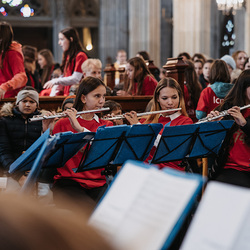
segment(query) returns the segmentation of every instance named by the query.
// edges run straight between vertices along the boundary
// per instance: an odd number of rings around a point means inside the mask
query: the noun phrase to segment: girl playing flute
[[[181,110],[177,112],[169,113],[156,114],[152,114],[146,119],[141,119],[140,122],[145,124],[154,123],[162,123],[164,127],[165,125],[172,126],[184,125],[193,123],[191,118],[189,118],[186,111],[183,93],[180,86],[176,80],[172,78],[168,77],[161,80],[157,86],[154,93],[152,106],[151,111],[156,111],[161,110],[181,108]],[[159,168],[168,167],[184,171],[184,167],[179,166],[180,161],[176,161],[174,162],[163,163],[159,164]],[[139,121],[137,115],[135,111],[130,112],[125,114],[125,118],[132,124],[137,124]],[[147,162],[152,159],[154,153],[159,142],[160,136],[158,136],[155,142],[155,144],[147,160]],[[161,130],[160,135],[163,134]]]
[[[83,114],[76,118],[77,111],[90,110],[94,110],[102,108],[105,102],[106,87],[100,79],[92,77],[86,77],[81,82],[79,86],[74,104],[72,109],[68,109],[64,112],[69,116],[59,120],[54,127],[53,134],[59,133],[60,132],[71,131],[75,133],[91,131],[95,133],[99,126],[111,126],[114,124],[110,121],[106,121],[101,119],[94,113]],[[93,204],[93,200],[97,202],[101,197],[107,187],[105,176],[101,175],[102,169],[88,171],[75,173],[72,169],[77,168],[82,158],[83,154],[81,149],[77,154],[70,159],[64,166],[58,168],[58,173],[54,178],[55,181],[53,189],[55,202],[59,201],[62,195],[66,195],[71,198],[77,200],[77,202],[86,201]]]

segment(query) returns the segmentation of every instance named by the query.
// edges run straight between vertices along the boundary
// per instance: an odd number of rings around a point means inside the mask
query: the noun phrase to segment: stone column
[[[100,0],[100,10],[99,33],[99,51],[100,59],[105,67],[107,61],[116,62],[116,54],[119,49],[123,49],[128,52],[128,0]]]
[[[211,41],[210,37],[211,27],[210,29],[211,15],[211,0],[205,0],[207,1],[199,0],[173,0],[173,57],[175,57],[181,52],[188,52],[191,56],[197,52],[210,56],[211,52],[210,49],[210,45]]]
[[[149,53],[151,58],[156,66],[159,67],[160,65],[160,23],[161,15],[160,17],[161,0],[129,0],[129,36],[130,34],[129,41],[129,58],[134,57],[138,51],[145,50]]]
[[[244,49],[247,53],[249,57],[250,55],[250,0],[246,0],[245,3],[246,1],[246,6],[245,23],[245,47]]]
[[[55,61],[61,63],[62,59],[62,50],[60,46],[58,44],[58,35],[61,30],[65,28],[70,26],[70,19],[69,14],[67,10],[67,0],[54,0],[56,1],[52,1],[53,22],[53,45],[54,57]]]

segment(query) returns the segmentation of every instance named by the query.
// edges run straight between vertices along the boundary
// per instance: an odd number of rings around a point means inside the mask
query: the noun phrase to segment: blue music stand
[[[223,121],[211,122],[196,124],[180,126],[172,126],[174,127],[165,126],[159,143],[151,162],[155,164],[186,159],[190,158],[209,157],[207,156],[217,155],[228,130],[232,127],[234,121]]]
[[[108,127],[98,129],[95,136],[91,146],[87,152],[83,161],[79,166],[76,172],[78,172],[95,169],[101,168],[105,168],[107,171],[104,172],[105,175],[109,175],[110,171],[113,167],[122,165],[125,161],[129,159],[143,161],[147,158],[152,147],[156,137],[162,128],[162,124],[143,124],[137,125],[138,124],[130,126],[127,125]]]
[[[28,176],[22,188],[21,189],[21,193],[29,194],[32,192],[38,177],[40,173],[42,168],[46,163],[48,159],[49,155],[51,151],[55,146],[59,135],[56,136],[51,138],[46,139],[41,148],[35,160]]]
[[[30,170],[34,163],[45,141],[50,138],[55,137],[56,141],[54,147],[50,150],[49,154],[49,158],[43,166],[43,171],[50,174],[55,174],[57,168],[62,166],[83,147],[94,137],[95,133],[93,132],[89,132],[77,133],[67,132],[59,133],[49,138],[49,132],[46,131],[46,135],[43,134],[37,141],[33,143],[29,149],[14,162],[11,164],[9,172],[10,174],[14,174],[18,172],[24,172]],[[41,179],[45,178],[42,174]],[[49,173],[48,169],[52,172]]]

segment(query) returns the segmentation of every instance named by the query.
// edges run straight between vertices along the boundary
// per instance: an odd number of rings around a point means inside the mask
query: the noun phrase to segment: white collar
[[[100,119],[99,118],[95,113],[92,119],[93,121],[93,119],[98,123],[100,123]],[[78,116],[82,119],[83,119],[80,115]]]
[[[176,112],[170,115],[166,116],[163,116],[161,113],[160,116],[171,118],[170,119],[171,121],[177,118],[181,115],[181,112],[179,111]]]

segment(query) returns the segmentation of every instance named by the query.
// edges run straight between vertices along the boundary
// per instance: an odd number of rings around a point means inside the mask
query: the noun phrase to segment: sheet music
[[[93,214],[90,220],[90,224],[95,226],[101,230],[112,243],[120,249],[160,249],[163,245],[183,210],[185,208],[198,185],[198,181],[177,177],[163,172],[153,168],[148,169],[127,163],[125,167],[122,171],[103,200]]]
[[[226,184],[216,182],[212,182],[208,184],[201,202],[196,212],[182,245],[181,250],[191,250],[195,249],[208,250],[222,250],[245,249],[249,249],[250,222],[249,215],[250,193],[248,189]]]

